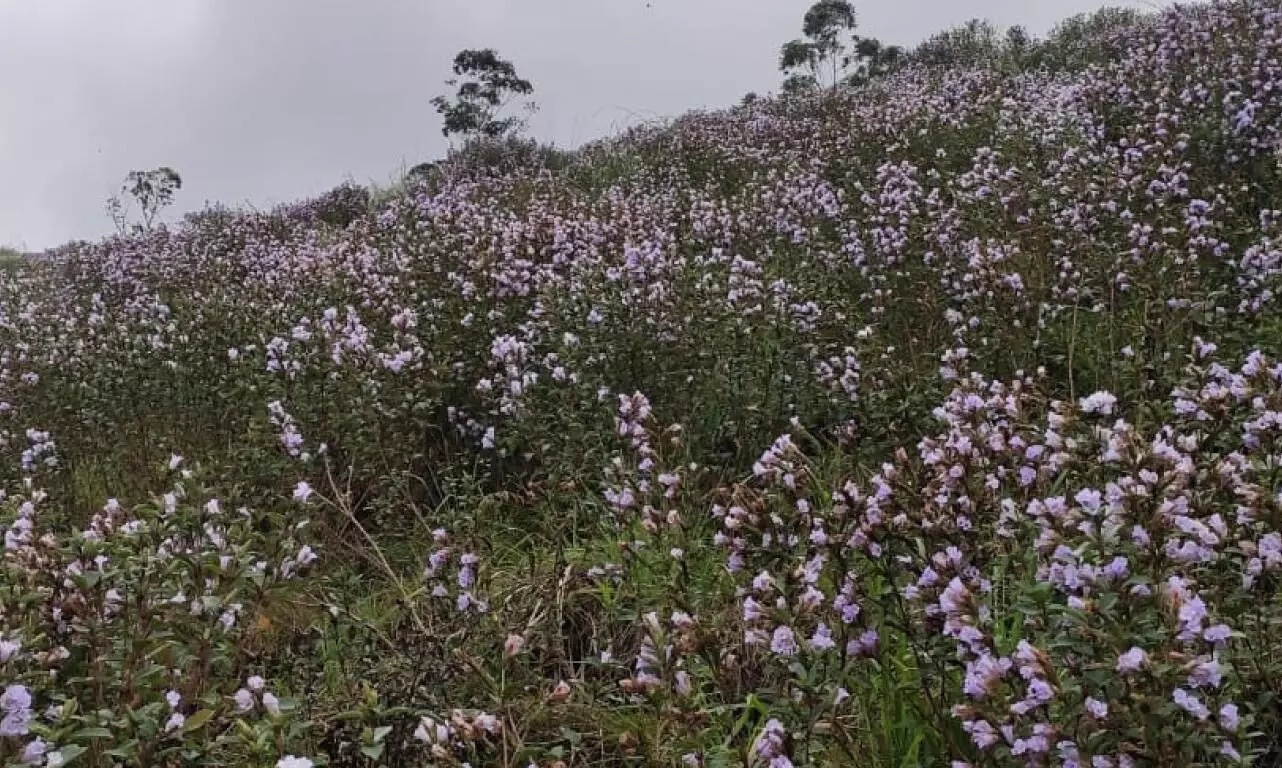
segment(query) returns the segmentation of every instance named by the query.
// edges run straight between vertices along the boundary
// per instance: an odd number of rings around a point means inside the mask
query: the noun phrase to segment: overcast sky
[[[454,53],[465,47],[495,47],[535,84],[540,111],[530,125],[535,137],[569,147],[645,119],[674,116],[692,108],[727,106],[749,91],[772,91],[780,79],[775,67],[779,44],[799,34],[801,16],[812,0],[0,0],[0,244],[38,250],[74,238],[95,238],[111,229],[102,204],[129,170],[170,165],[185,178],[173,213],[200,208],[206,200],[266,206],[323,191],[345,180],[388,182],[398,169],[441,156],[447,147],[428,99],[441,92]],[[883,0],[858,3],[861,33],[905,45],[974,16],[1043,33],[1062,17],[1106,5],[1149,5],[1149,0]]]

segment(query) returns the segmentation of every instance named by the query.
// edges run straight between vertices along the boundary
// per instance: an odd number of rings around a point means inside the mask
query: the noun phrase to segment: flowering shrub
[[[127,509],[113,498],[79,530],[60,533],[48,524],[47,495],[31,482],[4,498],[5,549],[0,583],[5,609],[0,618],[0,650],[5,678],[0,755],[25,764],[64,765],[78,758],[90,764],[274,765],[282,750],[303,737],[302,725],[292,715],[297,703],[269,689],[263,677],[252,673],[252,648],[260,623],[278,601],[288,600],[295,583],[317,559],[305,536],[308,522],[225,507],[195,484],[192,473],[184,471],[171,490],[152,502]],[[283,527],[270,537],[259,532],[262,526]],[[245,680],[244,688],[232,689],[235,680]]]
[[[999,40],[979,25],[934,39],[908,66],[861,88],[771,100],[634,129],[543,163],[489,159],[475,146],[420,182],[371,196],[353,186],[267,213],[214,209],[146,234],[71,245],[0,275],[0,516],[7,532],[0,589],[0,757],[9,764],[345,766],[827,765],[1122,766],[1277,763],[1282,754],[1277,593],[1282,565],[1282,328],[1277,319],[1282,181],[1282,12],[1264,0],[1229,0],[1150,14],[1111,13],[1070,22],[1048,41]]]

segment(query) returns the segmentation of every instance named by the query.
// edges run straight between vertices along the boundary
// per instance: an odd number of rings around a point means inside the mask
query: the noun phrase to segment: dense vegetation
[[[514,141],[478,143],[382,196],[351,186],[268,214],[210,209],[173,226],[74,245],[0,275],[0,442],[5,554],[0,572],[0,761],[53,765],[620,766],[961,765],[1164,766],[1277,761],[1282,754],[1282,331],[1277,304],[1282,278],[1282,15],[1271,1],[1241,0],[1144,15],[1106,14],[1074,21],[1043,42],[973,26],[937,37],[861,87],[815,90],[633,131],[566,155]]]

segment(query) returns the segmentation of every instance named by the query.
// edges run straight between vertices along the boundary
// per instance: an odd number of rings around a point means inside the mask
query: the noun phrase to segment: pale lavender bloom
[[[1040,702],[1046,702],[1050,700],[1054,697],[1054,691],[1047,681],[1039,678],[1031,681],[1028,687],[1028,693],[1030,697]]]
[[[1217,687],[1221,684],[1222,670],[1218,660],[1210,658],[1201,660],[1195,663],[1187,681],[1189,685],[1196,688],[1209,686]]]
[[[1081,489],[1075,496],[1074,500],[1084,509],[1088,512],[1094,514],[1100,509],[1103,500],[1102,495],[1098,490],[1091,488]]]
[[[12,713],[30,709],[32,700],[29,690],[24,686],[19,684],[7,685],[0,697],[0,709],[7,713]]]
[[[1179,706],[1198,720],[1205,720],[1210,714],[1209,710],[1196,695],[1192,694],[1181,688],[1177,688],[1173,693],[1172,699]]]
[[[1203,633],[1203,637],[1206,641],[1214,644],[1218,647],[1224,646],[1231,635],[1231,628],[1224,624],[1216,624],[1206,629]]]
[[[1097,719],[1103,719],[1107,717],[1108,713],[1108,704],[1092,697],[1088,697],[1085,701],[1085,705],[1088,711]]]
[[[772,718],[766,724],[754,743],[753,750],[760,757],[772,760],[777,757],[782,756],[786,743],[786,732],[782,724],[779,720]]]
[[[255,705],[255,700],[253,694],[245,688],[238,689],[233,697],[238,711],[244,713],[253,709]]]
[[[40,738],[37,737],[25,745],[20,757],[20,762],[29,764],[32,763],[40,763],[44,757],[49,745]]]
[[[693,685],[689,673],[684,670],[679,670],[674,677],[674,688],[679,695],[688,696],[693,690]]]
[[[1036,734],[1026,739],[1017,738],[1012,745],[1011,750],[1012,755],[1020,755],[1028,753],[1044,753],[1049,751],[1050,747],[1049,739],[1044,735],[1040,734]]]
[[[791,628],[786,626],[779,626],[773,632],[770,645],[771,651],[782,656],[795,656],[798,650],[795,634]]]
[[[828,650],[834,647],[835,643],[831,636],[831,631],[826,624],[820,623],[815,632],[809,641],[811,649],[815,651],[821,651]]]
[[[870,629],[863,632],[857,639],[850,641],[855,647],[855,652],[852,654],[848,644],[847,653],[853,655],[871,655],[875,653],[877,649],[879,641],[879,635],[876,629]]]
[[[1021,486],[1028,486],[1034,483],[1037,478],[1037,471],[1032,467],[1026,465],[1019,468],[1019,478]]]
[[[1104,391],[1100,391],[1080,400],[1079,405],[1081,409],[1084,413],[1091,413],[1103,415],[1108,415],[1112,414],[1114,406],[1117,402],[1117,398],[1109,392]]]
[[[1002,679],[1012,666],[1012,662],[1007,658],[998,659],[986,653],[979,658],[967,663],[963,689],[966,695],[976,699],[983,699],[996,691]]]
[[[1119,656],[1116,667],[1117,671],[1123,673],[1133,672],[1138,670],[1147,662],[1147,654],[1141,649],[1137,647],[1134,647]]]
[[[1240,724],[1238,708],[1234,703],[1227,703],[1220,708],[1219,715],[1219,723],[1224,730],[1231,732],[1236,732]]]
[[[173,731],[182,729],[185,724],[185,719],[184,715],[178,712],[173,712],[167,721],[164,727],[164,731],[168,733]]]
[[[32,718],[32,712],[29,710],[16,710],[6,714],[0,721],[0,737],[9,737],[25,735],[29,732],[29,725]]]
[[[979,749],[984,750],[991,748],[1001,740],[1001,736],[987,721],[981,720],[963,721],[962,728],[971,735],[972,740]]]
[[[969,601],[970,593],[959,578],[954,577],[942,593],[939,599],[939,608],[949,615],[955,615],[960,613]]]
[[[1115,580],[1125,579],[1129,572],[1128,562],[1125,557],[1118,556],[1102,569],[1104,574],[1109,578]]]
[[[1195,635],[1201,633],[1203,620],[1207,617],[1207,610],[1204,602],[1198,595],[1182,603],[1177,614],[1183,629],[1181,635]]]
[[[8,685],[0,698],[0,708],[5,712],[5,716],[0,722],[0,736],[10,737],[24,735],[29,732],[29,724],[33,715],[31,709],[32,699],[29,691],[25,686],[18,684]]]

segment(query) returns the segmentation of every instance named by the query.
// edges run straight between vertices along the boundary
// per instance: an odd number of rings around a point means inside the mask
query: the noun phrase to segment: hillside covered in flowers
[[[267,213],[212,208],[146,234],[73,244],[0,272],[0,522],[6,530],[0,577],[0,761],[10,765],[157,766],[1091,766],[1279,765],[1282,745],[1282,9],[1267,0],[1238,0],[1078,20],[1024,51],[972,49],[945,35],[910,55],[908,65],[864,85],[769,99],[631,131],[567,154],[483,143],[379,196],[354,186]]]

